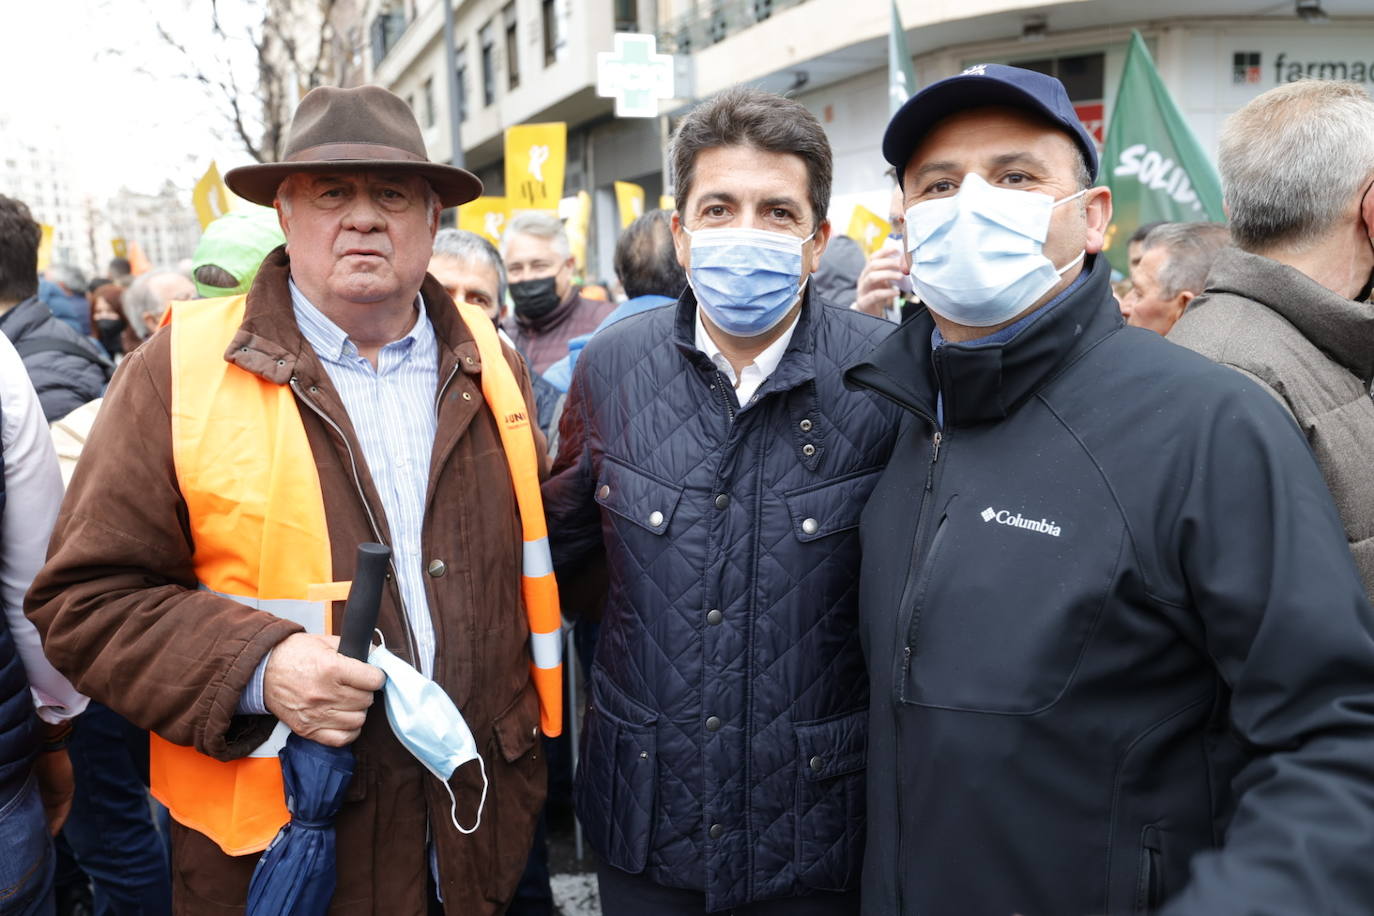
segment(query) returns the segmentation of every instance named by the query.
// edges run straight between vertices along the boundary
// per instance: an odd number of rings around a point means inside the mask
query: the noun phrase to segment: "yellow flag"
[[[216,163],[212,161],[205,173],[196,183],[193,190],[193,204],[203,231],[214,220],[228,212],[230,208],[230,195],[218,171]]]
[[[41,236],[37,256],[37,269],[40,273],[46,270],[51,264],[52,260],[54,233],[53,226],[46,224],[40,224]]]
[[[565,168],[567,127],[565,122],[521,125],[508,128],[505,133],[505,175],[506,195],[511,212],[527,209],[556,211],[563,192]]]
[[[886,220],[861,205],[855,205],[846,235],[858,241],[866,257],[872,255],[882,245],[885,238],[891,231],[891,226]]]
[[[671,211],[676,209],[675,197],[671,195],[662,195],[659,199],[659,208],[666,210]]]
[[[564,219],[571,253],[574,259],[577,271],[580,275],[585,274],[586,264],[586,255],[592,208],[592,201],[589,193],[584,190],[578,192],[575,197],[567,198],[560,202],[560,214]]]
[[[458,228],[476,233],[483,236],[499,248],[509,214],[506,197],[483,196],[460,206],[458,212]]]
[[[128,258],[128,250],[126,241],[123,237],[111,238],[111,244],[114,256],[120,258]]]
[[[613,186],[619,212],[621,229],[625,229],[636,219],[643,214],[645,202],[645,191],[641,186],[628,182],[616,181]]]

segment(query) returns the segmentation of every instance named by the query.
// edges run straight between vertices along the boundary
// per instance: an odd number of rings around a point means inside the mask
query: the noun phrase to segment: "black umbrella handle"
[[[357,660],[366,660],[379,613],[382,589],[388,572],[391,549],[385,545],[370,542],[359,544],[354,575],[346,604],[338,653]]]

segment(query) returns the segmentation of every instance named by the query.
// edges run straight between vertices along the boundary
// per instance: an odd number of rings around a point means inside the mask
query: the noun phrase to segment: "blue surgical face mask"
[[[732,336],[747,338],[762,335],[777,326],[799,299],[805,284],[802,280],[803,246],[814,234],[803,239],[789,234],[763,230],[735,228],[688,230],[683,228],[691,240],[691,266],[688,279],[697,301],[713,324]]]
[[[387,677],[384,692],[385,709],[394,734],[400,743],[430,772],[443,783],[452,800],[451,819],[456,829],[463,834],[473,833],[479,828],[488,786],[487,774],[470,730],[458,709],[441,687],[383,647],[374,647],[367,661],[383,670]],[[456,800],[448,781],[457,767],[474,760],[480,764],[483,788],[476,821],[471,828],[465,828],[457,822]]]
[[[917,203],[905,212],[907,244],[911,257],[911,278],[917,293],[930,309],[954,323],[972,327],[989,327],[1004,323],[1029,308],[1059,282],[1062,274],[1083,259],[1083,252],[1063,267],[1056,267],[1043,253],[1053,209],[1086,193],[1086,189],[1059,200],[1042,193],[993,187],[976,174],[968,173],[956,195]]]

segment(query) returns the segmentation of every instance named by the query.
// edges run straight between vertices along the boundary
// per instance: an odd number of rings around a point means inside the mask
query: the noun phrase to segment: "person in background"
[[[92,339],[74,330],[72,326],[57,319],[38,297],[37,254],[41,233],[26,204],[0,194],[0,331],[13,343],[20,354],[49,422],[59,419],[90,400],[100,397],[113,371],[113,364]],[[88,320],[89,306],[82,296],[82,305]]]
[[[1374,617],[1312,453],[1284,409],[1252,381],[1124,321],[1109,288],[1111,268],[1102,252],[1112,212],[1110,190],[1098,185],[1098,151],[1060,81],[1039,72],[988,63],[924,87],[894,115],[883,138],[883,156],[901,170],[913,282],[928,310],[903,324],[845,377],[848,385],[880,395],[905,413],[901,439],[863,511],[859,617],[871,681],[865,913],[946,916],[1029,914],[1350,914],[1370,912],[1374,883]],[[1313,182],[1341,173],[1347,191],[1370,182],[1314,152]],[[1366,249],[1350,267],[1374,268],[1366,228],[1348,236]],[[1360,134],[1366,164],[1374,141]]]
[[[128,257],[118,256],[108,261],[107,270],[111,282],[126,288],[133,282],[132,268]]]
[[[856,291],[860,276],[867,265],[862,248],[857,241],[846,235],[833,235],[822,256],[820,266],[812,278],[813,289],[823,303],[849,309],[856,304]]]
[[[129,325],[122,309],[122,299],[125,289],[116,284],[107,282],[93,290],[89,295],[90,303],[90,321],[93,331],[92,336],[99,341],[109,355],[117,361],[124,353],[124,332]]]
[[[1168,337],[1252,379],[1284,406],[1305,434],[1333,496],[1368,595],[1374,596],[1374,403],[1369,395],[1374,378],[1374,310],[1368,302],[1374,273],[1374,103],[1360,83],[1305,80],[1270,89],[1228,118],[1220,136],[1219,161],[1234,248],[1225,249],[1213,264],[1205,288]]]
[[[183,273],[168,269],[155,269],[140,275],[125,291],[122,298],[123,311],[128,324],[124,332],[124,353],[130,353],[150,337],[158,328],[168,307],[172,302],[189,300],[198,297],[195,283]]]
[[[1229,230],[1222,224],[1197,222],[1193,223],[1166,223],[1155,226],[1139,245],[1140,258],[1132,268],[1130,289],[1120,301],[1121,310],[1128,324],[1167,334],[1197,296],[1203,292],[1209,271],[1220,252],[1229,244]]]
[[[89,314],[89,302],[86,297],[86,279],[80,270],[70,265],[58,263],[52,265],[44,272],[39,284],[38,297],[56,317],[83,335],[90,336],[92,331]]]
[[[428,269],[429,274],[436,279],[455,302],[467,302],[481,307],[499,327],[505,315],[506,279],[505,268],[498,251],[489,241],[477,233],[453,228],[445,228],[438,231]]]
[[[46,659],[37,629],[23,614],[23,595],[43,563],[50,534],[62,500],[62,484],[41,406],[20,356],[8,339],[0,335],[0,554],[0,598],[4,612],[0,620],[0,853],[0,909],[13,914],[52,914],[55,859],[52,837],[62,827],[72,803],[73,777],[67,746],[75,722],[88,702]]]
[[[697,914],[854,914],[859,904],[867,693],[857,620],[858,515],[898,436],[897,410],[884,399],[845,388],[841,368],[860,358],[896,326],[869,316],[822,304],[808,285],[829,238],[828,212],[833,163],[825,131],[804,105],[757,89],[736,87],[700,104],[680,122],[671,152],[679,206],[670,223],[678,259],[691,283],[674,307],[653,308],[618,322],[593,337],[579,357],[561,422],[559,454],[544,493],[555,566],[561,578],[603,561],[608,575],[574,799],[584,833],[597,854],[601,904],[606,916]]]
[[[910,277],[903,255],[904,217],[901,192],[894,169],[890,168],[885,173],[893,182],[888,208],[888,220],[892,230],[883,245],[869,257],[859,276],[856,292],[856,300],[851,307],[859,311],[899,323],[915,311],[917,301],[912,290]]]
[[[270,208],[251,206],[245,209],[232,211],[212,221],[201,236],[191,261],[190,271],[197,292],[203,299],[237,295],[247,292],[265,257],[274,249],[286,242],[274,210]]]
[[[556,361],[543,376],[562,392],[567,392],[580,352],[594,335],[623,319],[647,310],[673,304],[687,287],[686,275],[678,260],[671,230],[671,211],[655,208],[638,217],[621,233],[616,245],[613,262],[615,271],[626,297],[592,332],[570,339],[568,356]]]
[[[504,324],[505,329],[527,361],[532,373],[541,374],[568,353],[568,342],[574,337],[591,332],[613,309],[613,303],[582,298],[573,282],[575,266],[565,229],[555,214],[527,210],[512,217],[502,240],[501,253],[505,264],[514,313]]]

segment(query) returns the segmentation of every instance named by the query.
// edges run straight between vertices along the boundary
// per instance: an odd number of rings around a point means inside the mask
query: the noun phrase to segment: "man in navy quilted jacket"
[[[556,566],[562,576],[606,563],[608,579],[575,795],[579,819],[598,856],[602,907],[607,916],[719,912],[801,916],[857,913],[863,838],[868,686],[857,632],[858,515],[896,439],[897,410],[882,398],[845,389],[841,370],[869,352],[894,326],[854,311],[823,306],[806,284],[827,243],[832,154],[820,123],[798,102],[740,87],[705,102],[682,121],[671,151],[679,205],[671,229],[690,286],[677,303],[629,317],[593,337],[578,361],[560,428],[561,448],[544,496]]]

